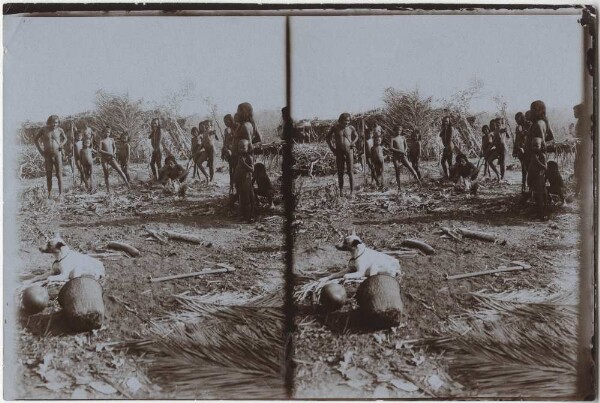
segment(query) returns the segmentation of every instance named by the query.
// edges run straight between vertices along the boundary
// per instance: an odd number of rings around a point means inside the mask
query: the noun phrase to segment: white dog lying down
[[[349,261],[346,270],[328,277],[331,279],[342,277],[345,279],[357,279],[363,277],[369,277],[378,274],[387,274],[393,276],[399,275],[401,269],[399,261],[395,258],[386,254],[372,249],[366,246],[353,230],[351,235],[347,236],[343,241],[341,245],[336,245],[337,250],[350,251],[352,256]]]
[[[99,280],[105,276],[105,269],[102,262],[94,258],[70,249],[60,235],[56,234],[53,238],[48,241],[45,247],[39,248],[41,252],[53,254],[56,259],[53,263],[51,271],[35,277],[27,281],[28,284],[44,280],[50,283],[66,281],[75,278],[85,276],[89,276]]]

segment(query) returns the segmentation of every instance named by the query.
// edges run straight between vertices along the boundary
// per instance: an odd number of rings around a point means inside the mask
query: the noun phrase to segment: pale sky
[[[500,95],[507,101],[509,110],[526,109],[533,100],[542,99],[549,108],[570,108],[581,101],[582,53],[582,27],[577,23],[578,15],[495,15],[405,15],[391,16],[319,17],[296,17],[291,20],[292,43],[292,105],[294,118],[335,118],[344,111],[354,113],[382,106],[383,90],[388,87],[410,91],[416,89],[425,96],[445,98],[468,86],[475,78],[483,82],[482,97],[471,102],[474,111],[493,111],[496,105],[491,98]]]
[[[15,128],[24,120],[43,121],[51,114],[67,115],[93,109],[94,93],[100,89],[115,93],[129,93],[133,99],[143,98],[150,104],[156,104],[188,85],[192,88],[190,96],[182,105],[181,114],[207,113],[204,97],[211,97],[221,112],[232,112],[240,102],[250,101],[256,110],[281,108],[285,103],[285,17],[140,17],[28,18],[7,15],[4,19],[4,130]],[[467,87],[475,78],[484,82],[482,97],[473,101],[474,110],[494,110],[493,96],[503,96],[511,109],[525,109],[533,99],[543,99],[549,108],[569,108],[580,102],[581,72],[581,27],[577,22],[578,15],[499,16],[451,15],[367,16],[365,17],[292,17],[292,105],[294,118],[334,118],[344,111],[358,112],[380,107],[385,87],[407,90],[418,89],[423,95],[443,98]]]
[[[203,99],[210,96],[221,112],[234,112],[240,102],[250,102],[255,110],[280,109],[285,103],[285,17],[134,17],[26,18],[7,15],[4,19],[4,105],[5,129],[26,120],[45,121],[50,114],[62,116],[93,109],[96,90],[102,89],[114,93],[129,93],[133,99],[143,98],[150,103],[161,103],[166,96],[182,90],[187,83],[192,85],[191,98],[182,104],[182,114],[207,113],[208,109]]]

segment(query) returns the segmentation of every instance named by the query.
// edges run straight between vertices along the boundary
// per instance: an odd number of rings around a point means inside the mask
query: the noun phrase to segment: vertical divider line
[[[596,303],[597,297],[597,273],[594,269],[598,261],[597,237],[598,215],[597,205],[598,153],[598,142],[597,113],[598,101],[597,94],[598,76],[597,59],[598,55],[597,50],[598,43],[597,10],[595,8],[592,29],[582,23],[582,97],[583,113],[578,119],[578,128],[577,137],[583,143],[578,151],[583,151],[583,155],[577,155],[582,161],[575,169],[576,180],[581,191],[580,196],[580,216],[579,229],[580,241],[579,304],[577,372],[577,399],[584,400],[590,400],[597,398],[598,384],[593,381],[597,378],[597,363],[593,366],[598,356],[598,308]],[[587,63],[587,52],[591,47],[594,53],[593,62],[593,75],[588,72]]]
[[[295,370],[294,359],[295,308],[293,299],[294,285],[293,273],[294,259],[294,235],[292,227],[295,205],[293,191],[293,174],[292,170],[293,160],[292,148],[293,144],[293,122],[291,118],[291,76],[292,72],[291,61],[290,17],[286,15],[285,26],[285,54],[286,76],[286,103],[287,113],[283,113],[283,130],[284,142],[282,164],[282,193],[284,201],[285,215],[283,231],[285,235],[285,279],[284,314],[285,366],[284,381],[285,387],[288,398],[293,398],[294,392],[294,380]]]

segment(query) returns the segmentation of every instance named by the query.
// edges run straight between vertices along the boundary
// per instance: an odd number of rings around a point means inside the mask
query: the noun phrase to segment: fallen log
[[[140,255],[141,254],[139,250],[132,246],[125,243],[119,242],[110,242],[107,246],[108,249],[118,250],[121,251],[126,252],[129,256],[136,257]]]
[[[392,327],[400,324],[401,319],[404,308],[401,296],[400,286],[397,280],[393,277],[388,275],[379,274],[370,277],[361,283],[357,290],[356,297],[361,315],[365,324],[377,327]]]
[[[188,242],[196,244],[202,244],[203,240],[193,235],[180,233],[168,230],[164,230],[163,233],[170,239],[179,240]]]
[[[468,273],[450,276],[447,276],[446,279],[449,280],[459,279],[479,276],[503,272],[516,271],[524,270],[528,270],[530,266],[529,265],[525,266],[517,265],[519,266],[503,267],[492,270],[474,272],[472,273]]]
[[[459,242],[462,242],[462,238],[461,240],[457,235],[457,231],[455,230],[453,230],[447,227],[442,227],[441,229],[442,233],[446,234],[447,235],[453,239]]]
[[[94,279],[90,277],[78,277],[71,280],[64,285],[59,292],[58,301],[63,310],[66,322],[71,329],[77,331],[88,331],[100,328],[103,323],[105,309],[103,299],[103,291],[101,285]]]
[[[403,246],[419,249],[427,255],[430,255],[435,253],[435,251],[433,247],[422,241],[415,239],[406,239],[400,244]]]
[[[148,233],[162,244],[167,244],[168,242],[168,240],[157,231],[148,228],[144,228]]]
[[[503,244],[507,241],[499,239],[496,235],[479,231],[470,230],[462,228],[457,229],[458,233],[467,238],[477,239],[490,242],[497,242]]]
[[[167,281],[177,279],[193,277],[202,275],[213,274],[217,274],[221,273],[232,272],[233,270],[226,268],[219,269],[212,269],[204,270],[199,272],[187,273],[155,278],[150,278],[150,282],[154,283],[159,282]]]

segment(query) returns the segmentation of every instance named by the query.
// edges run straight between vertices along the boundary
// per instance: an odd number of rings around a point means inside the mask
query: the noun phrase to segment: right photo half
[[[593,313],[589,291],[593,289],[592,177],[593,165],[591,84],[596,60],[586,52],[596,15],[579,7],[499,13],[485,10],[462,13],[290,16],[291,97],[289,122],[293,122],[293,197],[295,338],[295,398],[394,398],[423,399],[500,398],[542,400],[591,397]]]

